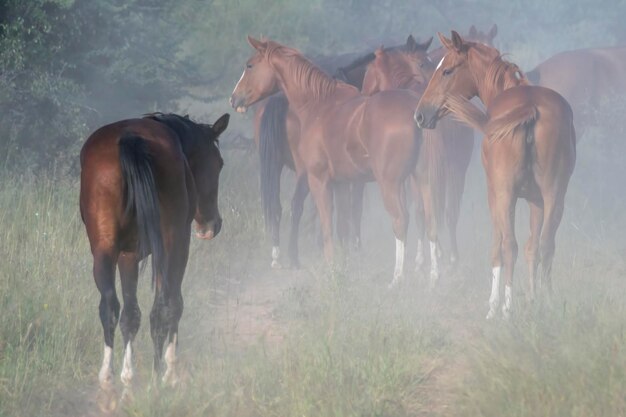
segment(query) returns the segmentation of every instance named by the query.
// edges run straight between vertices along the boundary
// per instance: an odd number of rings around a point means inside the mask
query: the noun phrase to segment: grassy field
[[[316,243],[314,226],[303,225],[303,270],[272,271],[260,216],[255,155],[242,151],[227,151],[220,200],[225,227],[214,242],[193,242],[184,288],[185,309],[180,328],[180,357],[184,380],[175,391],[150,385],[152,352],[147,318],[152,295],[147,274],[139,286],[144,320],[137,339],[135,400],[120,405],[114,415],[133,416],[626,416],[626,269],[624,259],[626,220],[623,186],[608,178],[623,178],[622,162],[597,151],[593,138],[580,144],[578,166],[570,188],[565,218],[559,231],[554,269],[555,297],[528,304],[524,297],[526,269],[521,256],[516,271],[514,316],[511,321],[484,321],[490,282],[488,256],[490,234],[482,172],[476,159],[471,170],[459,233],[462,259],[458,270],[446,272],[438,289],[429,294],[424,276],[411,272],[399,290],[387,291],[393,263],[393,239],[374,187],[368,189],[364,219],[364,249],[341,257],[332,268],[326,267]],[[0,181],[0,416],[99,416],[97,378],[103,343],[97,309],[99,299],[91,274],[91,257],[78,211],[78,178],[2,172]],[[522,245],[527,235],[527,209],[520,201],[517,236]],[[120,372],[122,351],[120,332],[116,332],[115,371]]]

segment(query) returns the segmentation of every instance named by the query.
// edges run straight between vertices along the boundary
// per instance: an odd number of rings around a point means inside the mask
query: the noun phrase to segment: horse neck
[[[281,90],[284,92],[291,107],[299,114],[306,111],[312,106],[327,99],[335,93],[337,82],[312,64],[299,55],[292,56],[276,56],[271,58],[271,62],[277,74]]]
[[[478,91],[478,95],[482,102],[488,107],[494,98],[505,90],[516,86],[529,84],[526,78],[516,65],[505,61],[498,55],[496,58],[489,61],[478,60],[470,61],[470,70]]]

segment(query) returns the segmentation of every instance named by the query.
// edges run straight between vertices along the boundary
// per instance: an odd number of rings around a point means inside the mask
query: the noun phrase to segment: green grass
[[[626,329],[624,241],[620,231],[602,224],[625,224],[622,210],[606,210],[603,218],[591,215],[608,202],[588,198],[602,177],[575,178],[568,199],[568,208],[559,235],[554,272],[556,297],[529,305],[523,300],[525,269],[521,255],[517,263],[515,287],[515,314],[511,322],[484,320],[489,289],[488,249],[490,232],[478,166],[471,172],[460,232],[462,262],[457,274],[445,274],[440,289],[427,294],[425,281],[408,272],[409,282],[395,291],[387,291],[393,259],[393,240],[386,221],[368,222],[368,218],[387,219],[378,212],[377,192],[369,193],[364,225],[364,250],[338,259],[335,268],[327,268],[316,245],[315,227],[302,243],[304,270],[272,272],[260,214],[254,155],[239,151],[228,152],[221,185],[220,205],[224,221],[224,231],[212,242],[193,241],[184,287],[185,309],[180,326],[180,357],[183,384],[172,391],[151,386],[152,349],[147,318],[153,296],[147,274],[141,279],[139,293],[144,320],[136,341],[136,383],[133,402],[121,405],[116,415],[139,416],[610,416],[626,415]],[[0,359],[0,416],[97,415],[97,378],[103,343],[97,309],[99,299],[91,273],[91,254],[78,211],[78,180],[1,172],[0,177]],[[243,340],[234,327],[257,317],[245,317],[251,311],[274,324],[280,335],[255,334]],[[259,296],[257,310],[248,310],[247,288],[261,293],[269,287],[272,301]],[[114,361],[118,389],[122,350],[118,331]],[[588,170],[600,156],[592,155],[581,163]],[[518,231],[526,229],[524,214],[520,216]],[[520,232],[520,247],[526,237]]]

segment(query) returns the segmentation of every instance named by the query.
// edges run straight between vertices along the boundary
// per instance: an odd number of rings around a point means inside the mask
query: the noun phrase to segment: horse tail
[[[528,135],[532,135],[532,129],[527,128],[534,124],[538,117],[538,111],[536,107],[531,105],[525,105],[512,108],[502,115],[488,121],[485,126],[485,132],[491,142],[500,140],[513,134],[516,129],[521,128],[526,129],[526,141],[530,143],[534,139]]]
[[[462,97],[453,96],[449,96],[446,101],[446,106],[453,114],[456,119],[469,125],[475,129],[485,133],[485,129],[489,116],[481,109],[468,100]]]
[[[440,126],[435,129],[425,129],[423,132],[423,143],[421,148],[422,156],[427,162],[427,168],[426,172],[430,194],[432,214],[438,229],[440,226],[440,219],[442,219],[445,208],[446,198],[446,165],[445,144],[443,136],[443,130]]]
[[[286,126],[286,117],[288,106],[287,98],[283,94],[270,97],[266,103],[260,124],[259,135],[260,181],[262,204],[266,229],[272,233],[277,240],[278,230],[271,229],[279,224],[282,211],[280,200],[280,177],[284,163],[283,152],[285,148],[287,139]]]
[[[146,140],[138,136],[124,136],[119,141],[119,156],[125,193],[125,201],[124,216],[128,218],[135,217],[138,235],[138,253],[140,258],[144,258],[141,268],[143,271],[146,262],[145,258],[148,254],[152,254],[152,284],[153,288],[156,281],[156,277],[159,272],[162,277],[162,284],[164,291],[167,286],[167,276],[165,272],[165,253],[160,223],[160,213],[158,195],[152,167],[152,157],[148,149]]]

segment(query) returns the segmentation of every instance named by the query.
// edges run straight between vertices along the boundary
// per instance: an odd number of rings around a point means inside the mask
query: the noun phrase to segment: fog
[[[225,221],[221,234],[209,242],[193,240],[182,293],[185,301],[178,340],[182,383],[176,391],[151,391],[152,349],[149,314],[154,294],[149,284],[149,271],[139,279],[139,300],[144,317],[137,337],[135,398],[117,407],[116,415],[428,415],[626,415],[625,306],[626,196],[623,183],[626,178],[626,53],[604,50],[558,67],[551,73],[530,72],[555,55],[570,50],[622,47],[626,42],[625,1],[451,0],[404,1],[396,0],[207,0],[10,0],[0,3],[0,154],[0,217],[6,236],[0,250],[7,263],[0,271],[0,309],[8,319],[0,322],[0,415],[37,415],[43,408],[52,415],[104,415],[96,377],[102,358],[102,333],[98,313],[99,296],[92,279],[92,259],[76,201],[80,180],[79,153],[85,139],[99,126],[152,112],[177,113],[203,123],[213,123],[222,113],[231,113],[230,123],[219,144],[225,164],[220,181],[220,210]],[[416,267],[417,237],[414,206],[410,196],[405,281],[393,290],[386,287],[393,278],[395,239],[377,184],[370,181],[364,192],[361,249],[336,244],[333,262],[325,261],[316,206],[309,194],[300,226],[300,268],[289,268],[288,249],[295,175],[287,166],[281,172],[280,268],[271,268],[273,244],[263,220],[258,147],[254,140],[254,106],[241,115],[228,102],[253,50],[246,36],[277,41],[320,63],[343,54],[346,62],[385,46],[403,45],[411,33],[419,42],[434,37],[430,51],[441,46],[437,33],[466,35],[473,25],[480,32],[498,31],[493,42],[504,58],[529,73],[529,80],[557,90],[566,79],[577,86],[570,98],[577,130],[576,165],[566,196],[564,216],[557,234],[553,278],[555,292],[530,301],[524,247],[529,235],[529,209],[523,198],[518,201],[515,222],[519,248],[514,277],[514,304],[512,320],[485,320],[492,278],[491,251],[492,228],[481,156],[481,135],[476,132],[458,223],[459,261],[455,267],[442,259],[442,274],[435,289],[429,289],[427,267]],[[118,389],[123,349],[120,332],[116,332],[114,371]],[[445,224],[439,228],[444,256],[449,251],[450,241]],[[574,70],[594,62],[584,77]]]

